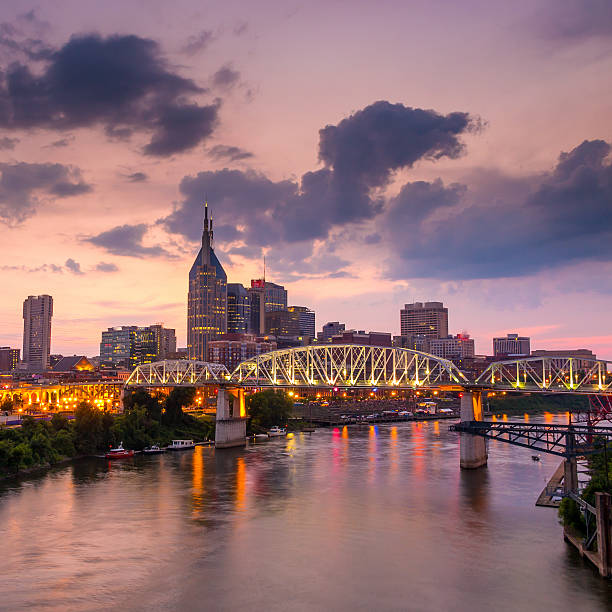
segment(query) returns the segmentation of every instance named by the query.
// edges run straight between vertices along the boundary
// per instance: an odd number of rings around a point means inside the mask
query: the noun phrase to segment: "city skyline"
[[[0,305],[0,345],[21,346],[23,301],[29,294],[54,296],[52,352],[95,355],[101,329],[118,325],[148,325],[159,322],[177,330],[178,345],[186,346],[187,270],[197,251],[203,197],[214,205],[218,254],[232,282],[245,284],[260,276],[265,252],[269,279],[286,287],[294,304],[305,304],[317,313],[318,326],[337,319],[356,329],[399,332],[398,311],[406,302],[440,300],[450,308],[449,331],[471,333],[478,353],[490,352],[490,338],[516,332],[532,338],[532,349],[591,349],[602,358],[612,358],[612,334],[607,332],[610,262],[607,217],[609,205],[609,88],[600,75],[609,72],[610,33],[596,3],[513,3],[467,3],[479,11],[460,10],[448,1],[439,11],[413,3],[392,3],[376,11],[365,2],[350,16],[340,6],[266,4],[259,9],[229,3],[201,13],[195,3],[154,4],[144,14],[135,3],[109,3],[93,17],[76,3],[54,12],[27,2],[4,10],[3,20],[13,28],[1,46],[2,69],[16,62],[44,81],[50,92],[36,117],[16,114],[0,118],[0,226],[7,255],[2,263],[3,299]],[[163,86],[177,113],[194,111],[197,121],[189,135],[179,131],[167,115],[156,114],[157,130],[146,116],[143,99],[129,90],[122,99],[109,81],[102,84],[110,94],[84,112],[83,91],[73,90],[70,103],[53,93],[53,77],[84,53],[94,70],[126,47],[140,64],[126,67],[148,93]],[[344,32],[322,25],[324,10],[347,18]],[[424,143],[415,144],[414,126],[432,126]],[[402,136],[393,151],[381,123]],[[585,180],[591,197],[569,198]],[[0,99],[15,103],[6,83],[1,83]],[[361,148],[353,158],[345,144],[355,137]],[[64,112],[64,123],[55,122],[58,111]],[[562,206],[550,207],[551,193]],[[370,146],[381,137],[383,150]],[[426,63],[407,60],[426,56]],[[588,318],[577,315],[587,306]]]

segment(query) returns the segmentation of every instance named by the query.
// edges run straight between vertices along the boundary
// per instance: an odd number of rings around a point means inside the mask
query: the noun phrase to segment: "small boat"
[[[134,450],[127,450],[123,448],[122,441],[118,447],[110,449],[104,456],[108,459],[117,459],[122,458],[133,457],[134,453]]]
[[[536,462],[540,461],[540,456],[538,455],[532,455],[532,460]]]
[[[258,433],[260,434],[255,434],[254,437],[256,439],[268,439],[269,437],[270,436],[266,433]]]
[[[152,445],[151,447],[147,447],[143,449],[143,453],[146,454],[157,454],[164,453],[165,451],[166,450],[161,448],[157,445]]]
[[[267,435],[270,437],[277,437],[286,435],[286,430],[287,429],[276,426],[268,430]]]
[[[196,446],[193,440],[172,440],[171,444],[166,447],[166,450],[172,451],[179,450],[185,450],[192,449]]]

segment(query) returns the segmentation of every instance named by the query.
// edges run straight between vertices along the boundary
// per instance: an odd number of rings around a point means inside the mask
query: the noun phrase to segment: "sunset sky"
[[[22,346],[22,300],[46,292],[54,297],[52,353],[98,355],[101,330],[116,325],[163,323],[177,330],[179,346],[186,346],[187,272],[197,252],[205,196],[214,215],[216,251],[232,283],[261,276],[264,252],[268,279],[286,285],[290,303],[315,309],[318,329],[328,320],[340,320],[352,328],[399,333],[399,310],[405,302],[439,300],[449,307],[449,330],[475,336],[477,353],[491,353],[491,336],[513,332],[532,336],[532,349],[591,348],[599,357],[612,359],[610,312],[612,285],[612,5],[608,0],[476,1],[206,1],[50,0],[43,2],[3,2],[0,12],[0,213],[1,260],[0,345]]]

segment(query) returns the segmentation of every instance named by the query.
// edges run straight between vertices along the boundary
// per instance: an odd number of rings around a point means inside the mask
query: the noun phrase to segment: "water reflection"
[[[612,584],[602,580],[564,544],[554,511],[534,507],[534,501],[559,461],[547,455],[534,465],[529,451],[491,442],[488,469],[461,472],[458,467],[458,437],[441,421],[363,427],[350,426],[219,452],[210,448],[117,462],[109,468],[104,460],[81,461],[38,478],[4,483],[0,492],[0,538],[3,544],[0,591],[2,609],[104,610],[120,606],[129,609],[263,609],[332,609],[529,610],[535,607],[559,611],[608,610],[612,602]]]

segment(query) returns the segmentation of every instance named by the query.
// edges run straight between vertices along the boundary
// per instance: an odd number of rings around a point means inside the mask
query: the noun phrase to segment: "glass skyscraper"
[[[208,220],[208,207],[205,203],[205,213],[201,247],[189,273],[188,310],[187,335],[188,354],[190,359],[205,361],[207,353],[207,345],[208,341],[227,331],[227,276],[213,249],[213,236],[212,219]]]

